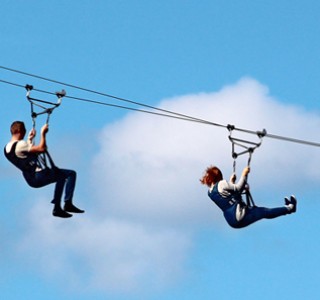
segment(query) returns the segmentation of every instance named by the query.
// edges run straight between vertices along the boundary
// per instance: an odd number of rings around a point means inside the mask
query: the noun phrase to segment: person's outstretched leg
[[[242,228],[262,219],[271,219],[275,218],[296,212],[297,202],[296,198],[293,196],[291,196],[290,200],[286,197],[285,200],[286,205],[282,207],[273,208],[257,207],[251,207],[246,209],[246,211],[245,215],[241,221],[240,220],[241,226]]]
[[[294,195],[292,195],[291,194],[290,199],[287,197],[285,197],[285,202],[286,206],[290,208],[291,209],[291,213],[292,213],[296,212],[297,206],[297,201]]]

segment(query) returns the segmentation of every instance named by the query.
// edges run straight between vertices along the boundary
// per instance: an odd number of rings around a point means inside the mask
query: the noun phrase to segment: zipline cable
[[[193,117],[178,113],[163,109],[159,108],[149,105],[120,97],[105,93],[96,91],[91,89],[85,88],[75,85],[63,82],[37,75],[18,70],[13,69],[2,66],[0,66],[3,69],[12,72],[35,78],[54,83],[62,85],[87,92],[114,99],[115,100],[121,101],[140,106],[159,111],[179,116],[184,118],[188,118],[196,120],[200,122],[207,123],[207,122],[213,126],[212,122],[204,121],[206,120],[198,119]],[[219,123],[215,125],[219,126]]]
[[[186,116],[187,115],[178,114],[176,115],[181,115],[181,117],[173,115],[170,115],[162,113],[158,113],[150,111],[135,108],[124,106],[109,103],[83,98],[65,95],[64,98],[67,98],[72,100],[76,100],[89,103],[102,105],[107,106],[124,109],[134,111],[150,114],[166,117],[173,118],[181,120],[189,121],[199,123],[211,125],[219,125],[214,123],[207,121]],[[25,86],[0,79],[0,82],[22,88],[25,88]],[[39,92],[51,95],[55,95],[55,93],[42,90],[34,88],[33,90]],[[40,101],[39,99],[37,100]]]
[[[70,84],[51,79],[21,71],[1,66],[2,69],[32,77],[66,86],[84,91],[93,93],[102,96],[111,98],[122,101],[156,110],[163,112],[164,113],[157,113],[150,111],[144,110],[123,106],[108,103],[89,99],[69,96],[65,96],[65,97],[73,100],[82,101],[90,103],[108,106],[130,110],[166,117],[174,118],[182,120],[195,122],[224,128],[228,129],[231,125],[224,125],[197,118],[183,114],[178,113],[171,111],[158,108],[149,105],[126,99],[104,93],[96,91]],[[311,146],[320,147],[320,143],[278,135],[267,133],[264,136],[274,139]],[[246,129],[238,128],[234,126],[233,130],[256,135],[260,132]],[[19,87],[25,88],[25,86],[0,79],[0,82]],[[39,92],[45,93],[54,95],[54,93],[42,90],[34,89]]]

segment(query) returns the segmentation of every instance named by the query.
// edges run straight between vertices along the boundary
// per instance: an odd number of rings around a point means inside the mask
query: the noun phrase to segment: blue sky
[[[318,278],[320,244],[317,238],[319,230],[319,148],[265,138],[261,147],[254,154],[250,179],[252,192],[257,204],[265,206],[283,205],[283,196],[295,194],[299,201],[298,213],[269,221],[265,220],[239,231],[228,227],[198,181],[206,167],[211,164],[219,165],[227,178],[232,170],[231,146],[224,129],[75,101],[66,98],[52,116],[48,136],[49,148],[58,165],[77,170],[78,178],[75,200],[87,213],[63,221],[51,216],[52,186],[37,190],[27,187],[19,173],[4,158],[0,160],[2,208],[0,212],[0,285],[2,296],[7,299],[249,299],[319,299]],[[72,1],[3,1],[1,21],[1,66],[15,69],[216,122],[254,130],[265,128],[270,133],[319,142],[320,47],[319,2],[315,1],[215,1]],[[24,89],[1,83],[2,105],[0,123],[2,130],[1,141],[4,146],[10,138],[9,125],[18,118],[31,127],[30,113]],[[0,79],[53,92],[65,88],[68,95],[123,104],[104,97],[0,69]],[[245,164],[245,159],[240,158],[238,172]],[[37,117],[38,128],[44,121],[43,117]]]

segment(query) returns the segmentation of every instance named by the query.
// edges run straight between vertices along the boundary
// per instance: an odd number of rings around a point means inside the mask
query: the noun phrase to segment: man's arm
[[[48,124],[46,124],[41,128],[41,132],[40,141],[38,145],[32,145],[29,151],[31,153],[41,153],[45,152],[47,148],[46,139],[46,135],[48,131]],[[33,139],[34,135],[32,138]],[[30,138],[30,135],[29,136]]]

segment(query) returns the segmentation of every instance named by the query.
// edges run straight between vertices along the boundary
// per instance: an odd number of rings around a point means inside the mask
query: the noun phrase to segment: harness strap
[[[248,207],[252,207],[256,206],[252,196],[249,189],[249,186],[248,183],[245,189],[246,200],[246,204]]]
[[[48,160],[50,164],[51,168],[55,168],[56,167],[54,162],[51,156],[47,150],[43,153],[46,155],[44,155]]]

